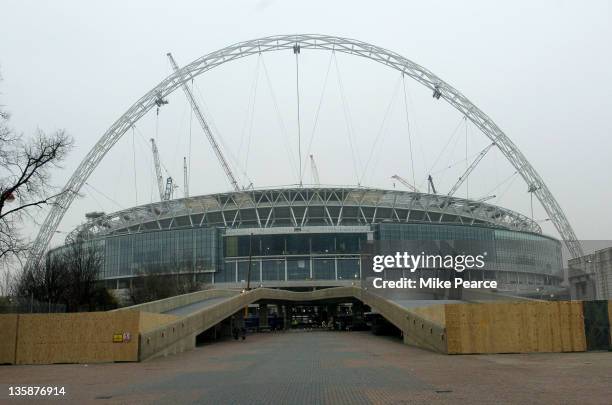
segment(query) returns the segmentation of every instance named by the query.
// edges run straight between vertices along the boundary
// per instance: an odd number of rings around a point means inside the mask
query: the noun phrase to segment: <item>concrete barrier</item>
[[[181,307],[200,301],[213,298],[236,296],[241,292],[236,290],[214,289],[209,289],[167,298],[159,300],[131,306],[117,309],[110,312],[117,312],[133,310],[154,313],[164,313],[172,310]]]
[[[162,326],[175,321],[179,319],[179,317],[174,315],[144,312],[140,312],[139,331],[141,334],[158,328]]]
[[[426,317],[415,308],[405,308],[394,302],[377,295],[364,290],[359,289],[356,293],[361,301],[375,310],[402,331],[404,343],[424,348],[441,353],[447,353],[447,348],[446,333],[444,325],[436,322]]]

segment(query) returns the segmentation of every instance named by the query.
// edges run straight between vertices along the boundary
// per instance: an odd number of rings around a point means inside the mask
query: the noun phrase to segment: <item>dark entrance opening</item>
[[[608,309],[608,301],[602,300],[598,300],[596,301],[584,301],[583,305],[584,323],[587,346],[587,350],[612,350],[612,347],[610,333],[610,323]]]
[[[368,327],[374,335],[385,336],[402,337],[402,331],[386,319],[381,315],[377,313],[373,312],[369,312],[365,314],[365,319]]]
[[[219,341],[228,340],[232,338],[232,332],[234,325],[236,322],[237,316],[242,316],[242,310],[239,313],[233,316],[229,317],[218,323],[212,327],[202,332],[196,336],[196,347],[205,345],[213,343]]]
[[[243,328],[247,334],[288,330],[305,331],[317,330],[322,331],[371,331],[374,335],[397,337],[402,337],[401,331],[381,315],[372,311],[370,307],[355,299],[348,299],[344,298],[319,301],[297,302],[274,300],[265,300],[249,305],[246,311],[244,308],[210,328],[196,335],[196,346],[201,346],[220,341],[234,339],[233,332],[236,327]]]

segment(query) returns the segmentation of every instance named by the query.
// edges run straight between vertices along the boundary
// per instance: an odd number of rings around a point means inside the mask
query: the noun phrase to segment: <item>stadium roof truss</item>
[[[268,228],[280,226],[300,227],[314,225],[336,226],[347,225],[367,225],[380,222],[411,223],[417,222],[489,226],[528,232],[541,233],[540,225],[523,215],[491,204],[440,195],[362,188],[284,188],[215,194],[160,202],[131,208],[94,219],[72,231],[91,238],[116,234],[136,233],[157,230],[210,226],[232,229],[239,228]]]

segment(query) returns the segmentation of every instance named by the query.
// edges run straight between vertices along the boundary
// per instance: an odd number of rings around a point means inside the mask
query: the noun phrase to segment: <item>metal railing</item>
[[[9,313],[61,313],[66,312],[66,305],[52,302],[44,302],[36,300],[31,297],[2,297],[0,300],[0,313],[8,314]]]

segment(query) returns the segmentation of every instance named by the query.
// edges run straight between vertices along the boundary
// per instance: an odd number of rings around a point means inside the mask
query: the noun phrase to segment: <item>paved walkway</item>
[[[374,336],[367,332],[285,332],[251,335],[244,342],[230,340],[201,347],[193,351],[141,363],[35,366],[0,366],[0,403],[6,403],[7,385],[65,385],[68,398],[80,403],[175,403],[236,404],[350,404],[473,403],[496,404],[504,403],[537,404],[577,403],[582,404],[609,404],[612,397],[612,352],[552,354],[452,356],[437,354],[404,345],[397,339]]]

